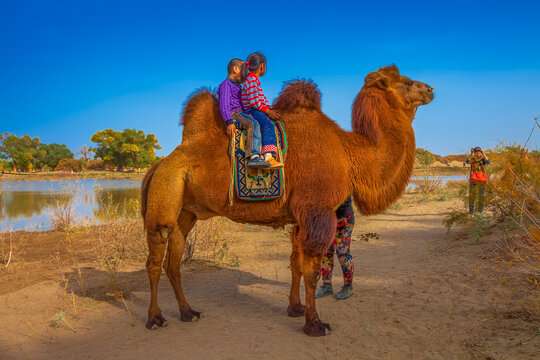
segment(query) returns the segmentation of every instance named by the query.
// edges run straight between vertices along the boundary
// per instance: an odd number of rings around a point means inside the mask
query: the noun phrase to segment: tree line
[[[92,134],[90,141],[95,144],[92,148],[84,145],[74,154],[66,145],[57,143],[45,144],[41,142],[39,138],[26,135],[20,137],[9,133],[0,134],[0,171],[26,171],[39,170],[43,171],[58,170],[76,171],[89,170],[114,170],[121,171],[127,168],[147,168],[159,160],[154,151],[161,149],[154,134],[145,134],[144,131],[133,129],[126,129],[122,131],[116,131],[109,128]],[[74,155],[78,155],[77,160]]]

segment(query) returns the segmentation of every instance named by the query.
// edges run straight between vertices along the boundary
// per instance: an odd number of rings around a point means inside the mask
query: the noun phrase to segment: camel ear
[[[383,90],[389,87],[389,79],[384,75],[377,71],[378,72],[372,72],[367,75],[365,79],[365,86],[368,87],[375,87],[379,88]]]
[[[357,96],[353,104],[352,113],[352,120],[353,130],[357,133],[364,136],[372,143],[376,145],[381,137],[380,123],[377,111],[381,108],[381,92],[377,90],[370,91],[362,90]]]

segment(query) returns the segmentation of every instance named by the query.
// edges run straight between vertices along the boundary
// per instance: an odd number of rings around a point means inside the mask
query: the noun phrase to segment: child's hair
[[[236,58],[232,58],[234,59],[231,59],[227,66],[227,68],[228,74],[232,74],[234,66],[238,66],[240,68],[241,80],[241,84],[246,79],[249,73],[249,72],[245,63],[243,60]]]
[[[236,58],[232,58],[234,59],[231,59],[227,66],[228,75],[229,73],[230,75],[233,71],[233,67],[236,66],[238,66],[242,71],[242,69],[244,62],[243,60]]]
[[[258,70],[261,64],[266,64],[266,59],[264,55],[258,52],[254,52],[249,55],[246,62],[250,64],[246,67],[250,72],[254,72]]]

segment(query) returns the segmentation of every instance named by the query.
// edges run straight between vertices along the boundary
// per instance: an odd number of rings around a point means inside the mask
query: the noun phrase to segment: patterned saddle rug
[[[237,130],[234,137],[229,144],[229,154],[231,158],[233,176],[234,180],[229,191],[229,201],[232,205],[233,185],[238,199],[249,201],[271,200],[281,197],[285,193],[284,184],[284,169],[254,169],[246,166],[248,159],[245,158],[247,139],[247,130]],[[284,163],[286,155],[287,143],[285,131],[282,123],[276,120],[275,125],[276,136],[278,149],[277,160]],[[230,153],[232,148],[234,153]]]

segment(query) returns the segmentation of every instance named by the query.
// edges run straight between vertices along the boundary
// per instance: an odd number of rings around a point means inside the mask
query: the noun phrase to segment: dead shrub
[[[14,232],[10,227],[0,231],[0,261],[3,266],[7,269],[12,261],[15,254],[19,249],[19,243],[17,238]]]
[[[62,184],[61,192],[57,193],[53,193],[54,201],[54,207],[47,212],[53,230],[64,232],[71,232],[78,228],[82,227],[84,224],[84,220],[76,211],[74,207],[74,202],[76,194],[81,190],[79,181],[73,182],[66,182]]]
[[[435,176],[424,175],[423,178],[415,183],[418,191],[419,192],[424,195],[427,196],[434,194],[442,188],[442,179],[434,177]]]
[[[71,171],[78,172],[82,170],[82,164],[79,160],[71,158],[65,158],[60,160],[55,169],[57,171]]]
[[[96,160],[90,160],[86,161],[86,168],[89,170],[105,170],[105,166],[103,160],[99,159],[94,159]]]
[[[207,220],[199,220],[190,232],[187,238],[184,250],[183,261],[189,263],[193,258],[195,254],[204,259],[220,263],[226,261],[230,255],[224,235],[230,227],[230,221],[221,217],[215,217]]]

